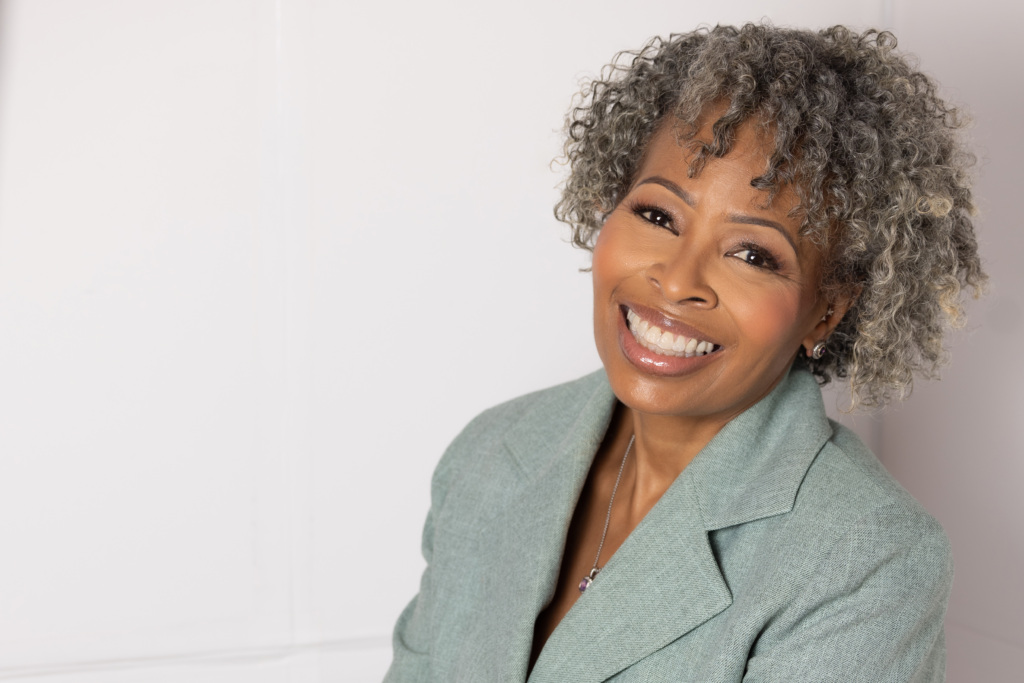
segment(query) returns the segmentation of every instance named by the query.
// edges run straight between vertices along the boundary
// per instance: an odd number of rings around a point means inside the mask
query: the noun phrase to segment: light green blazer
[[[952,575],[949,543],[940,526],[892,479],[855,435],[825,417],[819,388],[806,370],[794,370],[770,395],[728,424],[697,456],[606,564],[596,581],[574,605],[547,642],[529,678],[530,683],[658,682],[836,682],[943,681],[944,675],[943,621]],[[526,681],[536,616],[553,597],[567,530],[594,455],[609,424],[616,401],[602,371],[573,382],[513,400],[479,415],[453,442],[435,471],[422,549],[428,564],[417,596],[401,615],[394,633],[394,657],[386,682],[497,683]]]

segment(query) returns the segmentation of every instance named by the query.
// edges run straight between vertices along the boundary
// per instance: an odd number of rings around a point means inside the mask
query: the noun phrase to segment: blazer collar
[[[811,463],[833,432],[824,410],[821,393],[813,376],[805,369],[793,369],[769,395],[727,424],[688,466],[683,475],[693,480],[705,528],[710,531],[787,512],[792,509],[798,490]]]
[[[728,423],[687,467],[684,474],[693,480],[705,529],[714,530],[790,511],[803,477],[817,453],[833,433],[815,380],[807,370],[793,369],[768,396]],[[505,444],[528,481],[543,481],[558,473],[571,476],[566,485],[576,494],[571,500],[570,517],[594,456],[610,423],[616,399],[602,370],[562,387],[563,391],[539,401],[505,437]]]
[[[790,511],[807,468],[831,433],[816,383],[808,372],[795,369],[763,400],[734,419],[703,449],[605,565],[597,581],[573,607],[549,639],[531,675],[530,681],[602,681],[717,615],[731,604],[731,594],[711,551],[706,532]],[[505,438],[505,445],[520,469],[523,480],[501,517],[503,523],[490,540],[500,564],[487,580],[490,590],[508,597],[500,603],[511,607],[495,617],[500,640],[491,650],[501,661],[493,672],[514,681],[525,679],[536,616],[552,599],[570,522],[594,455],[608,427],[616,400],[602,371],[541,395]]]
[[[617,399],[611,389],[604,371],[600,370],[568,384],[537,393],[537,400],[504,438],[504,444],[519,466],[524,477],[530,481],[538,481],[548,478],[553,468],[557,470],[568,463],[572,472],[579,474],[578,467],[584,466],[582,473],[584,480],[594,456],[605,435],[615,408]]]

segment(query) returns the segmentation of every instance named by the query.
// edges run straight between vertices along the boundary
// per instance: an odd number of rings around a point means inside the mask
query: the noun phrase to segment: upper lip
[[[664,331],[667,331],[674,335],[710,342],[717,346],[721,346],[712,336],[690,325],[672,317],[660,310],[634,303],[626,303],[620,307],[624,317],[627,309],[631,310],[642,319]]]

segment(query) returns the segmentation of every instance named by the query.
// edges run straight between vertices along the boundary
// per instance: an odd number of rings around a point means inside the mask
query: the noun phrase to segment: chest
[[[531,669],[545,644],[560,623],[579,600],[586,599],[586,593],[580,589],[587,578],[594,582],[601,580],[600,571],[615,554],[657,500],[643,501],[636,495],[633,476],[617,477],[614,481],[606,474],[602,476],[599,468],[594,468],[585,485],[575,509],[565,541],[558,577],[550,603],[541,611],[536,620],[531,659]]]

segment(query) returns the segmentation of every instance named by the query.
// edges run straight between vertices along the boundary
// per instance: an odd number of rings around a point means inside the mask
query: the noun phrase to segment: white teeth
[[[642,319],[630,309],[627,309],[627,319],[629,328],[635,339],[644,347],[663,355],[691,357],[708,354],[715,350],[715,346],[712,342],[700,340],[679,335],[675,335],[668,331],[664,331]]]

